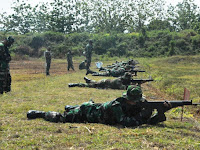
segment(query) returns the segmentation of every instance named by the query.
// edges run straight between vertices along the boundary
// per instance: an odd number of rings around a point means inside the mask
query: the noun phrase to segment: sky
[[[14,0],[0,0],[0,13],[6,12],[7,14],[11,14],[12,12],[11,6],[13,1]],[[54,0],[29,0],[30,4],[33,5],[37,4],[41,2],[50,2]],[[171,3],[172,5],[176,5],[177,3],[183,1],[181,0],[165,0],[168,2],[165,4],[169,4]],[[195,4],[199,6],[200,8],[200,0],[194,0]]]

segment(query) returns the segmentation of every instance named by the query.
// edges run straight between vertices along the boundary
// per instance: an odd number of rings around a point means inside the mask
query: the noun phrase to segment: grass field
[[[30,149],[55,149],[59,150],[64,149],[110,149],[114,150],[129,149],[151,149],[156,150],[163,149],[167,150],[176,149],[200,149],[200,106],[186,106],[184,109],[184,116],[183,121],[180,121],[181,112],[181,108],[173,109],[166,113],[167,121],[154,126],[144,125],[134,128],[125,128],[121,126],[112,126],[100,124],[56,123],[52,123],[42,120],[44,119],[27,120],[26,114],[28,110],[59,111],[61,114],[64,110],[64,106],[68,104],[73,105],[80,104],[87,101],[92,98],[96,102],[104,102],[109,101],[121,96],[123,90],[109,90],[86,88],[68,88],[68,83],[84,82],[85,70],[78,70],[79,60],[74,61],[75,71],[71,71],[67,72],[67,67],[66,60],[53,60],[50,72],[50,76],[46,77],[44,71],[44,60],[12,61],[10,65],[12,78],[12,92],[0,95],[0,149],[4,150],[23,149],[27,150]],[[188,88],[191,92],[190,96],[195,102],[199,102],[200,88],[200,57],[189,56],[187,57],[155,58],[150,59],[140,58],[137,59],[140,63],[141,68],[146,70],[146,73],[139,73],[137,78],[148,78],[150,75],[156,81],[149,83],[142,84],[144,94],[148,100],[166,100],[182,99],[184,87]],[[102,77],[95,77],[88,75],[89,78],[97,80],[102,79]],[[104,61],[104,65],[113,63],[115,61]],[[92,69],[97,70],[93,62]]]

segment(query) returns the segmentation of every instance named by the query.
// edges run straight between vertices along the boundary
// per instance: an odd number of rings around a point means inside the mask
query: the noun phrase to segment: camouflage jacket
[[[91,58],[93,46],[89,44],[87,44],[85,50],[86,59],[87,58]]]
[[[116,99],[115,100],[104,103],[95,103],[91,100],[88,102],[86,102],[79,106],[74,107],[74,108],[64,112],[63,118],[63,122],[79,122],[100,123],[113,125],[116,124],[120,124],[124,126],[137,126],[146,123],[148,118],[151,116],[151,113],[147,113],[144,109],[137,105],[131,105],[127,103],[126,104],[126,99],[122,97],[120,97]]]
[[[72,57],[71,53],[68,52],[67,55],[67,61],[70,63],[72,63]]]
[[[11,60],[10,52],[9,51],[7,47],[3,45],[5,44],[1,43],[0,44],[0,67],[4,68],[8,67],[8,65]]]
[[[44,55],[46,59],[47,60],[51,60],[51,52],[50,51],[46,51],[45,50]]]
[[[118,78],[114,79],[103,79],[97,82],[93,80],[89,83],[78,83],[78,85],[76,86],[81,87],[85,87],[98,88],[105,89],[109,88],[114,89],[119,89],[124,90],[126,89],[126,85],[124,85],[121,78]]]

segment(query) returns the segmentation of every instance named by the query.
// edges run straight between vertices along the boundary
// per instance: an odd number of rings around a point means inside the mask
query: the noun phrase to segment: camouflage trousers
[[[51,62],[51,60],[47,60],[49,61],[46,61],[46,75],[47,75],[51,74],[49,73]]]
[[[89,69],[91,64],[91,58],[90,57],[86,57],[87,62],[86,63],[86,69]]]
[[[68,60],[68,68],[67,66],[68,72],[71,67],[73,71],[74,69],[73,62],[69,62]]]
[[[10,73],[9,64],[4,64],[4,66],[1,62],[0,64],[0,94],[3,94],[3,92],[10,92],[11,90],[11,77]]]

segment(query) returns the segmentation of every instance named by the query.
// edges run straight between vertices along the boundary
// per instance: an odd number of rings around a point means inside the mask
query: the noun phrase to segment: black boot
[[[27,112],[27,118],[30,119],[41,118],[45,118],[45,112],[44,111],[30,110]]]
[[[68,87],[75,87],[80,85],[77,83],[70,83],[69,82]]]
[[[91,80],[89,78],[85,77],[84,76],[84,81],[85,79],[86,83],[91,83]]]
[[[87,69],[86,75],[91,74],[94,72],[89,69]]]
[[[89,68],[86,73],[87,76],[90,72]]]

